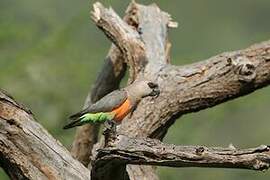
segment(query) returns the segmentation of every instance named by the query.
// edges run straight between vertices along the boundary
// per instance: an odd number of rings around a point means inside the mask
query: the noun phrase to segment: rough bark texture
[[[130,82],[134,81],[138,73],[144,68],[144,64],[146,59],[144,45],[138,32],[131,26],[130,26],[124,21],[111,9],[106,9],[102,4],[97,2],[93,5],[94,9],[92,12],[92,19],[96,24],[107,36],[121,51],[125,60],[129,64],[130,70]]]
[[[122,135],[118,135],[112,147],[101,149],[98,154],[95,163],[96,167],[95,171],[103,171],[104,166],[108,165],[108,162],[115,164],[117,163],[130,164],[167,166],[172,167],[198,167],[227,168],[234,168],[258,170],[265,170],[269,168],[270,162],[270,150],[269,146],[263,145],[255,148],[245,149],[237,149],[231,145],[227,148],[216,147],[192,146],[179,146],[164,144],[158,140],[147,138],[131,138]]]
[[[225,53],[195,64],[184,66],[178,66],[168,65],[159,70],[156,78],[161,88],[161,94],[158,98],[150,102],[146,100],[143,101],[134,113],[133,117],[125,121],[121,127],[126,132],[140,136],[147,136],[155,138],[162,137],[167,128],[173,123],[175,119],[184,114],[197,111],[214,106],[221,103],[252,92],[269,84],[270,80],[270,63],[269,59],[270,51],[270,40],[240,51]],[[129,127],[135,127],[139,124],[141,128],[135,129]],[[147,117],[148,121],[144,121]]]
[[[11,97],[6,95],[3,91],[0,91],[0,163],[1,167],[7,172],[11,179],[44,179],[59,180],[70,179],[83,180],[90,179],[90,173],[88,169],[84,167],[81,163],[74,159],[72,157],[68,151],[56,140],[40,125],[34,120],[32,112],[21,105],[14,101]]]
[[[70,154],[37,123],[33,119],[31,112],[3,93],[0,94],[0,164],[12,179],[90,179],[90,172],[92,179],[112,180],[131,179],[158,179],[154,169],[151,165],[182,167],[209,167],[242,168],[260,170],[267,169],[269,165],[269,147],[265,146],[244,150],[240,150],[229,148],[211,148],[195,146],[181,146],[167,145],[160,142],[165,135],[168,129],[180,115],[201,110],[247,94],[270,84],[270,41],[263,42],[240,51],[228,52],[194,64],[183,66],[170,65],[170,49],[171,45],[168,39],[168,28],[177,26],[177,23],[171,21],[170,15],[162,11],[155,5],[145,6],[132,2],[129,6],[123,21],[112,9],[107,9],[99,3],[95,3],[92,15],[94,22],[109,38],[114,43],[93,88],[86,101],[85,106],[95,102],[118,87],[128,64],[130,71],[129,84],[136,79],[147,79],[158,83],[161,91],[160,95],[157,99],[145,98],[138,106],[132,117],[128,116],[118,128],[116,138],[110,138],[105,147],[102,139],[94,146],[97,141],[98,126],[85,126],[78,129],[71,153],[86,166],[90,160],[91,151],[93,161],[89,164],[90,171],[86,169],[82,164],[72,158]]]

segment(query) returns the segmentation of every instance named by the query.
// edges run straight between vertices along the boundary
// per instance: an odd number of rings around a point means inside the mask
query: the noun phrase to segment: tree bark
[[[88,169],[84,167],[81,163],[74,159],[72,157],[68,151],[56,140],[39,124],[35,121],[33,115],[30,110],[27,109],[15,101],[12,97],[7,95],[2,91],[0,91],[0,128],[1,126],[0,135],[0,165],[12,179],[42,179],[59,180],[70,179],[83,180],[90,179],[90,173]]]
[[[178,146],[166,144],[163,143],[158,140],[147,138],[132,138],[122,135],[118,135],[113,145],[113,146],[102,149],[99,151],[95,162],[95,172],[100,172],[104,173],[104,167],[119,163],[126,164],[149,165],[177,167],[200,167],[223,168],[233,168],[257,170],[265,170],[269,168],[270,164],[270,150],[269,146],[263,145],[255,148],[245,149],[237,149],[231,145],[227,148],[215,147],[193,146]]]
[[[211,148],[196,146],[181,146],[167,145],[160,142],[166,134],[167,130],[181,115],[202,110],[250,93],[270,84],[270,41],[260,43],[243,50],[224,53],[203,61],[194,64],[182,66],[175,66],[170,64],[170,49],[171,45],[168,39],[168,28],[176,27],[178,23],[172,22],[170,15],[162,11],[155,5],[144,6],[133,2],[129,6],[123,21],[112,9],[107,9],[99,3],[95,3],[92,18],[96,24],[109,38],[116,46],[112,46],[103,68],[96,81],[91,93],[84,104],[87,106],[119,87],[120,82],[128,64],[130,72],[129,84],[136,79],[147,79],[158,83],[161,91],[160,96],[155,99],[148,97],[143,100],[132,115],[125,118],[123,122],[117,129],[117,137],[111,139],[105,147],[102,139],[94,146],[97,141],[98,126],[85,126],[78,129],[71,154],[84,164],[82,164],[72,158],[62,145],[51,137],[38,123],[34,121],[31,112],[3,93],[0,94],[0,164],[12,179],[90,179],[91,170],[91,179],[111,180],[116,179],[158,179],[154,169],[151,165],[181,167],[208,167],[241,168],[261,170],[269,168],[269,147],[265,146],[244,150],[217,148]],[[90,162],[91,151],[93,161],[89,164],[90,171],[84,167]]]

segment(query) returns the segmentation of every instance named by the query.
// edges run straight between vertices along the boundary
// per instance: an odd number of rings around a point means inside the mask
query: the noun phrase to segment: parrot
[[[107,128],[106,124],[111,126],[112,125],[120,124],[123,119],[130,113],[132,114],[135,109],[140,101],[144,98],[150,96],[154,97],[158,97],[160,93],[159,87],[157,83],[154,83],[150,81],[144,80],[139,80],[141,81],[136,81],[126,87],[121,89],[115,90],[105,96],[98,101],[79,112],[70,116],[69,118],[71,122],[63,127],[63,129],[67,129],[83,125],[89,123],[104,123]]]

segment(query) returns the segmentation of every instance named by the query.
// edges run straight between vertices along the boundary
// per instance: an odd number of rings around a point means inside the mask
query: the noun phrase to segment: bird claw
[[[106,128],[108,130],[114,133],[116,132],[116,123],[114,121],[110,120],[109,120],[105,122],[104,125]]]
[[[107,121],[104,123],[105,129],[103,133],[103,134],[105,138],[105,147],[110,146],[110,142],[113,142],[116,137],[116,123],[114,121],[108,120],[110,121]]]

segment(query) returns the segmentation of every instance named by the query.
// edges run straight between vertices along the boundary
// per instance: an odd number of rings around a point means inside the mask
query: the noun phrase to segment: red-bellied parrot
[[[97,123],[112,122],[118,124],[131,112],[135,109],[137,105],[141,100],[143,98],[149,96],[157,96],[161,93],[159,89],[158,84],[148,81],[136,81],[128,86],[122,89],[114,91],[105,96],[95,103],[91,105],[82,111],[70,116],[69,119],[72,121],[63,128],[66,129],[73,127],[83,125],[89,123]]]

